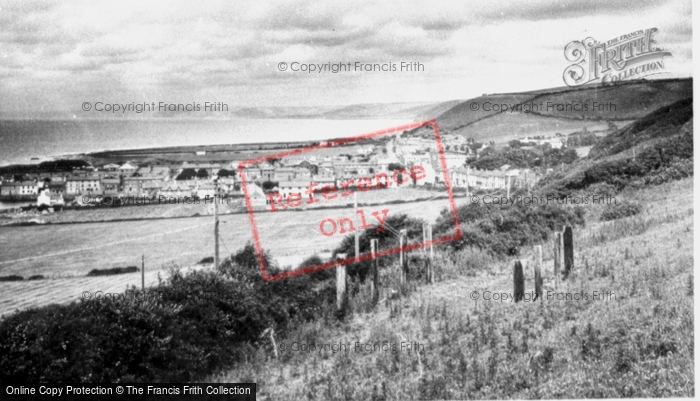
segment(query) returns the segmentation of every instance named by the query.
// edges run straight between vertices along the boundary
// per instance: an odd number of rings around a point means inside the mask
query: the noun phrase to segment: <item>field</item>
[[[56,279],[18,282],[0,282],[0,314],[11,312],[18,308],[64,302],[77,299],[83,291],[123,291],[127,285],[140,285],[140,273],[116,276],[91,278],[83,277],[90,269],[123,266],[141,266],[141,256],[145,255],[147,283],[156,283],[158,273],[165,274],[165,269],[175,265],[183,267],[194,266],[203,258],[213,255],[213,216],[198,217],[135,221],[5,227],[0,234],[0,242],[3,250],[0,256],[0,275],[18,274],[26,277],[39,274]],[[270,251],[281,266],[295,266],[309,256],[335,248],[343,236],[325,237],[318,232],[319,222],[327,217],[337,219],[354,215],[351,208],[255,214],[263,248]],[[220,253],[222,258],[237,251],[253,239],[248,214],[229,214],[220,217]],[[428,201],[388,205],[380,209],[389,209],[389,215],[403,213],[434,221],[442,208],[448,205],[446,198]],[[381,207],[366,206],[367,214]]]
[[[607,205],[588,205],[586,228],[574,230],[575,271],[556,288],[552,278],[552,245],[544,244],[544,293],[589,294],[590,298],[519,303],[484,301],[484,291],[512,293],[512,260],[498,261],[470,249],[446,258],[439,252],[436,285],[419,284],[411,294],[397,299],[383,298],[374,310],[365,310],[367,292],[363,287],[351,302],[356,311],[348,322],[328,324],[328,320],[298,325],[286,339],[278,340],[279,359],[275,359],[271,346],[260,350],[256,359],[204,381],[257,382],[261,399],[445,399],[681,397],[694,397],[693,324],[693,178],[635,190],[626,189],[615,199],[636,201],[645,206],[641,214],[609,222],[596,221]],[[396,352],[356,351],[354,344],[395,344],[416,342],[424,347]],[[521,256],[526,266],[526,291],[533,291],[531,249]],[[308,352],[290,349],[293,344],[316,344],[320,349]],[[392,277],[382,276],[382,282],[391,287],[385,295],[398,288]],[[593,299],[593,291],[607,292],[614,297]],[[330,345],[347,344],[345,350],[334,352]],[[476,302],[470,296],[474,290],[481,296]]]

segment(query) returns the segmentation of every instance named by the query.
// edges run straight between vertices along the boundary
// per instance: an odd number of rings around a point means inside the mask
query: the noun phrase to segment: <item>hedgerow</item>
[[[314,286],[312,276],[296,277],[269,283],[263,283],[252,244],[221,263],[219,271],[196,271],[185,274],[175,271],[157,286],[143,291],[132,290],[133,296],[117,300],[106,298],[83,300],[66,305],[54,305],[18,312],[0,322],[0,383],[35,382],[167,382],[196,380],[236,363],[256,347],[264,330],[271,327],[283,335],[291,319],[310,320],[317,316],[326,304],[332,304],[335,294],[331,286]]]

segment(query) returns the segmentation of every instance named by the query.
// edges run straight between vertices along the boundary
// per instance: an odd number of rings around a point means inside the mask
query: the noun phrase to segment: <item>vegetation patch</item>
[[[621,202],[606,206],[606,207],[601,214],[600,220],[604,221],[608,221],[615,220],[622,218],[636,215],[640,213],[642,209],[641,205],[637,203],[629,202]]]
[[[130,266],[126,267],[118,267],[103,269],[93,269],[89,271],[87,275],[88,277],[99,276],[105,276],[122,274],[138,272],[139,271],[138,267],[134,266]]]
[[[22,281],[24,280],[23,276],[17,275],[9,275],[5,276],[0,276],[0,282],[18,281]]]

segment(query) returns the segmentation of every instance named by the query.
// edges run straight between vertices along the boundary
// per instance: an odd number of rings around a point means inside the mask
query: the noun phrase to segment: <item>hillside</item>
[[[657,184],[680,178],[691,176],[693,172],[693,136],[692,97],[658,109],[639,119],[628,127],[618,130],[603,140],[592,149],[588,156],[564,171],[551,174],[538,183],[537,191],[544,195],[552,195],[560,198],[569,196],[595,185],[595,191],[604,188],[613,188],[617,191],[629,186],[639,186],[652,183]]]
[[[455,133],[481,141],[490,141],[503,142],[518,137],[540,135],[566,134],[584,129],[591,131],[605,131],[609,122],[613,122],[618,126],[623,126],[657,108],[669,105],[692,95],[692,78],[684,79],[631,81],[609,86],[593,85],[580,88],[572,88],[562,87],[529,92],[502,94],[488,94],[462,102],[443,113],[437,119],[442,131]],[[527,113],[520,110],[500,113],[496,110],[484,110],[484,105],[504,104],[510,107],[519,104],[532,105]],[[587,107],[584,111],[555,107],[569,103]]]
[[[693,116],[693,101],[691,97],[660,108],[641,118],[630,125],[611,134],[604,138],[593,147],[589,154],[589,158],[598,159],[622,152],[646,141],[670,137],[678,134],[683,130],[687,130],[689,123]]]

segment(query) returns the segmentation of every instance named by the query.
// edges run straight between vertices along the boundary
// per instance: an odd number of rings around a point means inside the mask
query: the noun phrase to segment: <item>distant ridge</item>
[[[589,85],[577,88],[561,87],[517,93],[486,94],[459,103],[439,115],[437,119],[441,130],[462,135],[480,141],[498,141],[502,142],[519,137],[535,135],[552,135],[558,132],[564,134],[570,133],[585,128],[590,131],[602,130],[609,122],[617,122],[623,125],[641,117],[656,109],[692,96],[692,77],[679,79],[647,80],[628,81],[613,85]],[[615,104],[614,110],[589,110],[584,112],[568,110],[544,109],[533,109],[529,114],[521,111],[500,113],[496,111],[484,110],[484,104],[530,104],[547,106],[548,102],[554,104],[593,102]]]

